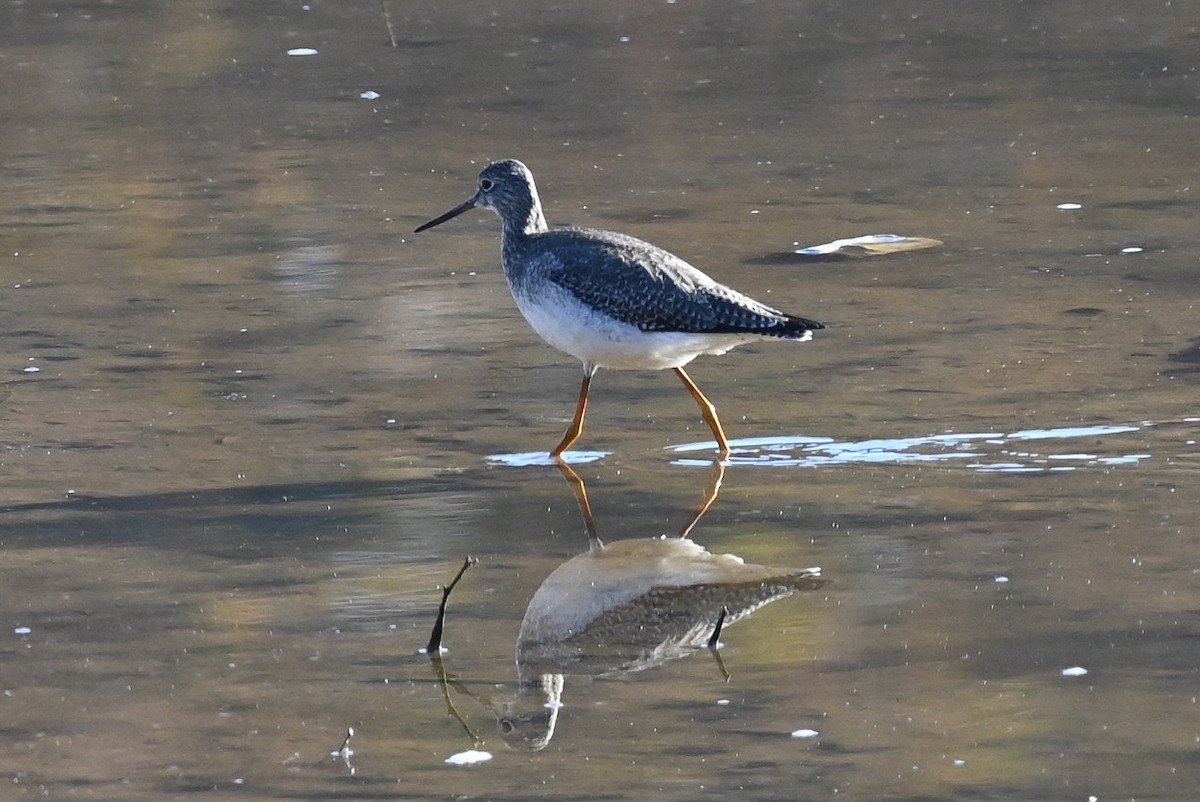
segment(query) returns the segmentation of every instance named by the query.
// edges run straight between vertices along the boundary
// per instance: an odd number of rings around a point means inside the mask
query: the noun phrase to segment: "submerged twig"
[[[717,650],[719,643],[719,639],[722,632],[725,621],[729,613],[728,606],[723,606],[721,610],[713,631],[707,643],[707,647],[711,650]]]
[[[439,606],[439,610],[426,651],[430,655],[437,654],[441,649],[447,603],[451,592],[467,570],[479,561],[469,555],[452,581],[443,588],[443,596]]]
[[[344,758],[351,756],[353,752],[349,745],[351,740],[355,733],[353,727],[348,727],[346,735],[338,750],[334,753]]]
[[[707,643],[708,650],[715,660],[725,682],[728,683],[731,679],[731,675],[725,665],[724,661],[719,652],[719,639],[729,612],[728,607],[723,605],[713,631]]]
[[[340,746],[337,750],[330,752],[330,758],[340,761],[344,768],[352,775],[356,774],[356,769],[351,762],[351,758],[355,755],[354,751],[350,746],[350,742],[355,734],[354,727],[348,727],[347,732]]]

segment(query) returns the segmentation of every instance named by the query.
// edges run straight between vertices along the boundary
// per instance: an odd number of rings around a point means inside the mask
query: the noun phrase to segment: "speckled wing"
[[[611,232],[577,228],[553,230],[544,235],[557,263],[546,273],[549,280],[575,295],[581,302],[644,331],[727,334],[741,333],[799,339],[822,324],[784,314],[717,282],[679,258],[644,241]]]

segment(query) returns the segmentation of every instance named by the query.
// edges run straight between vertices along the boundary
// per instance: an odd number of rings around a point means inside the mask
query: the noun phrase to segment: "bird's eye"
[[[493,188],[494,184],[493,180],[487,179],[481,179],[479,183],[480,189],[484,191],[489,191]]]

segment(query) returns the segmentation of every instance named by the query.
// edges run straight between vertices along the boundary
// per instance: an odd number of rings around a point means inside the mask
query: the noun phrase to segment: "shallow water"
[[[1,390],[0,777],[16,799],[309,798],[1027,800],[1193,799],[1200,779],[1198,524],[1200,333],[1196,327],[1197,27],[1185,3],[604,3],[591,6],[388,4],[398,46],[390,47],[380,5],[50,2],[0,4],[0,286],[6,378]],[[466,198],[482,162],[517,156],[535,171],[550,220],[616,228],[661,244],[749,294],[830,325],[809,344],[770,343],[695,362],[691,375],[719,407],[734,448],[717,500],[691,533],[704,548],[768,566],[820,567],[829,585],[773,602],[722,632],[718,661],[705,649],[631,670],[566,672],[553,737],[538,751],[506,746],[497,713],[520,694],[515,646],[525,608],[549,574],[590,546],[571,486],[545,458],[571,416],[580,369],[536,339],[515,310],[498,267],[498,225],[485,211],[413,237],[412,228]],[[711,480],[709,433],[688,396],[669,374],[600,372],[575,463],[605,542],[671,535],[686,525]],[[801,260],[795,248],[883,232],[940,239],[940,249],[840,261]],[[424,654],[441,593],[467,554],[479,558],[449,599],[444,677]],[[492,757],[466,767],[445,760],[474,748]],[[352,726],[349,759],[333,755]]]

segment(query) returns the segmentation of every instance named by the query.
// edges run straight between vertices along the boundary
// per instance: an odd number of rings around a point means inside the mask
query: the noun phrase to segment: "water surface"
[[[390,46],[380,4],[50,3],[0,4],[0,307],[4,314],[0,457],[1,777],[16,799],[445,799],[1193,799],[1198,777],[1197,407],[1196,26],[1185,3],[790,3],[388,4],[397,47]],[[745,292],[829,325],[811,344],[761,344],[695,363],[692,375],[718,405],[735,449],[715,504],[691,534],[705,549],[772,566],[821,567],[828,586],[772,603],[723,632],[719,662],[706,649],[634,671],[566,674],[553,737],[538,752],[507,746],[495,712],[519,692],[515,647],[522,615],[546,576],[589,546],[571,486],[537,455],[557,442],[571,415],[580,368],[538,341],[516,312],[498,268],[498,225],[485,211],[414,237],[411,229],[466,197],[485,160],[520,157],[535,171],[550,221],[616,228],[661,244]],[[671,535],[684,526],[710,481],[709,431],[670,374],[600,372],[576,465],[590,492],[598,535],[608,541]],[[842,238],[892,233],[941,239],[940,249],[844,261],[804,261],[793,250]],[[479,558],[450,599],[443,675],[422,654],[444,584],[468,554]],[[445,760],[474,748],[492,758],[466,767]],[[350,759],[332,756],[353,726]]]

